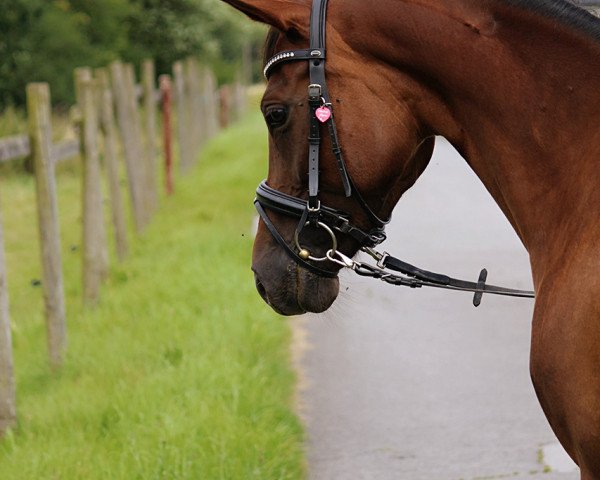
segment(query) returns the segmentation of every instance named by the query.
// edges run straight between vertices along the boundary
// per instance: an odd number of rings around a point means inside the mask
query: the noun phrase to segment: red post
[[[160,87],[162,102],[163,128],[164,155],[165,161],[165,182],[167,195],[172,195],[174,190],[173,183],[173,162],[172,139],[172,126],[171,122],[172,100],[172,83],[169,75],[160,75]]]

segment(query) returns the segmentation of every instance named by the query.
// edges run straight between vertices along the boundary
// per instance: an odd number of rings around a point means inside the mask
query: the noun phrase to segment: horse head
[[[254,19],[271,26],[266,45],[268,84],[260,106],[269,131],[269,170],[263,194],[269,189],[277,204],[278,193],[310,203],[309,182],[310,143],[314,144],[315,128],[319,137],[317,169],[318,203],[340,212],[360,232],[382,231],[380,219],[387,219],[401,196],[417,180],[432,156],[434,137],[411,112],[411,86],[396,83],[397,75],[368,51],[361,49],[361,33],[353,28],[354,17],[339,1],[332,5],[326,21],[322,18],[326,41],[326,57],[297,61],[303,54],[318,56],[314,51],[317,17],[313,18],[311,35],[311,11],[316,7],[311,0],[225,0]],[[339,252],[350,258],[369,242],[340,230],[329,232],[325,220],[311,219],[309,213],[295,218],[283,209],[271,206],[268,199],[262,203],[263,214],[255,241],[252,266],[259,294],[279,313],[290,315],[328,310],[339,293],[338,264],[326,259],[336,240]],[[308,71],[325,61],[324,74],[328,94],[313,91],[315,82]],[[311,102],[309,84],[313,87],[312,95],[321,97],[319,105]],[[343,154],[343,167],[336,152],[338,140]],[[335,118],[333,132],[326,108]],[[296,52],[296,58],[287,57],[285,52]],[[313,117],[323,115],[318,124]]]

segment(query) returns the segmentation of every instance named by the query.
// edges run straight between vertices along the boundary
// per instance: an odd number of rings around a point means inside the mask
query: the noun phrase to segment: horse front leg
[[[567,292],[571,295],[564,296],[554,289],[550,299],[539,294],[533,324],[530,368],[532,380],[541,405],[549,422],[562,445],[580,468],[582,480],[600,480],[600,305],[590,304],[593,297],[576,292]]]

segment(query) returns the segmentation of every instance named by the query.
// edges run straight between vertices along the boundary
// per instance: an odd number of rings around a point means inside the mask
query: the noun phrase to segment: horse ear
[[[308,20],[310,16],[310,2],[307,0],[222,0],[245,14],[252,19],[272,26],[283,32],[287,32],[289,29],[293,28],[301,32],[308,33]]]

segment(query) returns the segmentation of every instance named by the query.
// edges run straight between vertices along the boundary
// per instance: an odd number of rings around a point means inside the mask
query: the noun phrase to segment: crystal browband
[[[306,49],[304,50],[286,51],[278,54],[271,58],[266,64],[263,71],[265,78],[268,78],[270,71],[276,66],[281,63],[286,63],[291,61],[295,61],[317,59],[325,59],[325,51],[322,49]]]

